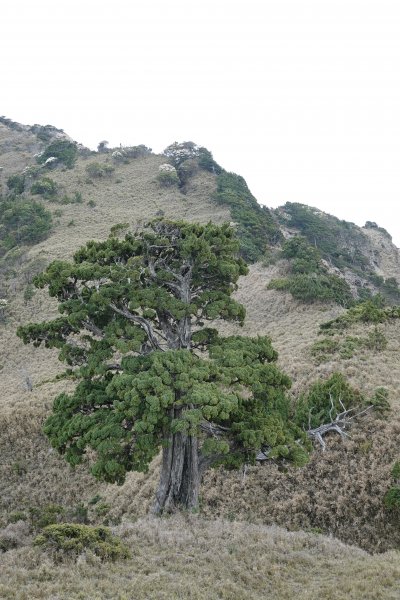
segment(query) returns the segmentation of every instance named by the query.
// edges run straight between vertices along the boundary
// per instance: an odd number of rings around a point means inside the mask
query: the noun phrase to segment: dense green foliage
[[[400,485],[394,485],[387,491],[384,497],[384,504],[386,508],[392,511],[398,515],[400,514]]]
[[[392,469],[391,473],[392,477],[396,480],[400,480],[400,461],[396,461],[393,466]]]
[[[315,382],[307,393],[301,395],[295,407],[294,416],[294,420],[298,426],[306,429],[317,427],[323,423],[331,422],[340,413],[346,408],[346,410],[362,406],[366,400],[358,389],[352,388],[341,373],[335,373],[327,380],[323,380]]]
[[[34,182],[31,187],[31,194],[37,194],[42,196],[46,199],[53,199],[57,192],[57,186],[56,182],[52,179],[48,177],[42,177],[42,178]]]
[[[349,286],[345,280],[328,272],[321,260],[321,254],[317,248],[310,245],[304,237],[294,236],[284,242],[281,253],[281,257],[290,260],[290,273],[288,277],[271,280],[267,288],[288,291],[294,298],[303,302],[310,303],[318,300],[324,302],[332,301],[346,307],[350,306],[353,302],[351,291]]]
[[[335,302],[345,307],[349,306],[354,302],[348,285],[346,281],[334,275],[326,273],[303,273],[284,278],[271,280],[268,286],[269,289],[276,289],[290,292],[293,297],[298,300],[307,303],[311,303],[317,301],[328,302],[330,301]]]
[[[44,528],[43,532],[35,538],[35,544],[57,552],[69,554],[78,555],[89,550],[99,557],[103,560],[110,560],[125,559],[130,557],[130,553],[128,549],[121,541],[118,537],[114,536],[108,528],[101,526],[97,527],[81,524],[72,524],[65,523],[50,525]]]
[[[282,237],[279,227],[275,222],[269,209],[259,204],[251,193],[243,177],[223,171],[217,176],[217,190],[214,197],[217,202],[229,206],[231,213],[232,219],[237,225],[237,230],[241,245],[241,253],[247,261],[252,262],[262,259],[268,245],[277,243]]]
[[[340,269],[347,268],[362,277],[377,288],[390,303],[400,302],[400,289],[397,281],[393,278],[385,279],[374,272],[371,268],[363,250],[366,243],[366,238],[362,231],[354,224],[324,213],[312,207],[297,203],[288,202],[280,210],[279,217],[287,226],[297,228],[310,244],[317,249],[321,257]],[[359,298],[363,299],[370,295],[370,291],[366,288],[361,286],[358,291]]]
[[[13,193],[18,195],[23,193],[25,189],[25,176],[21,174],[15,174],[7,178],[7,186]]]
[[[388,307],[383,306],[379,300],[370,299],[354,306],[338,317],[330,321],[323,323],[320,327],[321,331],[331,331],[347,329],[352,325],[359,322],[364,323],[371,323],[376,325],[379,323],[383,323],[400,318],[400,306],[392,306]]]
[[[65,139],[56,139],[47,146],[43,153],[42,152],[38,158],[38,162],[41,164],[44,164],[48,158],[55,157],[68,168],[72,168],[74,166],[77,156],[77,148],[76,143],[69,141]]]
[[[393,480],[393,485],[388,489],[384,497],[384,504],[387,509],[398,519],[400,515],[400,462],[396,461],[392,468],[391,475]]]
[[[157,176],[157,180],[159,184],[163,187],[169,187],[176,186],[180,184],[180,180],[177,173],[176,168],[169,170],[159,170]]]
[[[91,471],[100,479],[121,483],[129,470],[144,471],[162,446],[166,457],[181,448],[182,454],[176,458],[179,465],[189,451],[191,458],[185,468],[189,471],[222,462],[231,466],[254,461],[256,452],[266,446],[272,455],[303,463],[307,454],[307,442],[302,432],[289,418],[289,405],[285,393],[291,382],[274,364],[277,357],[268,338],[219,337],[216,330],[205,327],[206,321],[220,319],[243,322],[245,309],[231,297],[238,277],[247,271],[244,261],[237,256],[239,246],[232,227],[165,222],[160,220],[152,223],[144,232],[118,239],[114,235],[104,242],[90,242],[76,253],[72,264],[55,260],[35,282],[38,287],[48,286],[50,295],[58,299],[61,316],[53,321],[21,327],[17,333],[24,341],[60,350],[59,358],[67,364],[78,383],[73,394],[62,393],[54,402],[53,413],[46,421],[45,430],[53,445],[73,465],[79,464],[91,448]],[[174,475],[176,468],[175,458],[170,468]],[[183,479],[191,477],[179,468]]]
[[[359,228],[353,224],[336,218],[311,207],[301,204],[288,202],[283,207],[283,211],[288,217],[286,224],[299,230],[301,234],[307,239],[310,245],[317,247],[323,258],[329,260],[339,268],[347,267],[364,269],[367,262],[359,248],[363,241],[363,235]]]
[[[294,236],[284,242],[282,249],[281,256],[284,258],[291,259],[291,270],[293,274],[313,273],[322,270],[321,265],[321,255],[317,248],[310,245],[309,244],[306,239],[300,236]]]
[[[21,244],[34,244],[46,238],[52,226],[52,220],[51,213],[40,204],[34,201],[17,198],[9,197],[5,199],[0,199],[0,255],[14,247]]]
[[[341,373],[335,372],[328,379],[316,381],[310,388],[307,393],[302,394],[294,406],[292,420],[300,427],[304,429],[316,428],[322,424],[334,421],[337,415],[345,411],[362,409],[368,407],[373,407],[375,411],[383,414],[390,410],[390,406],[388,400],[388,389],[380,387],[376,389],[372,397],[367,399],[357,388],[353,388]]]

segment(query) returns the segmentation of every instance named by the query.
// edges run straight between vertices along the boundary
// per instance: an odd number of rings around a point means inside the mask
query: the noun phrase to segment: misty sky
[[[93,1],[3,0],[1,22],[1,77],[0,114],[22,123],[54,124],[85,145],[95,148],[100,140],[107,139],[111,145],[145,143],[158,153],[171,142],[192,140],[210,149],[222,167],[243,175],[258,201],[272,207],[289,201],[306,203],[363,226],[367,219],[387,228],[400,247],[400,2],[383,0],[199,0]]]

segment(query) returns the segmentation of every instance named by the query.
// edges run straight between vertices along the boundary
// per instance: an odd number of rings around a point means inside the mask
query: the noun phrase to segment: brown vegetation
[[[123,523],[116,531],[131,551],[132,559],[104,565],[99,558],[88,552],[77,559],[67,558],[61,563],[55,563],[51,556],[31,547],[12,550],[0,556],[0,597],[5,600],[79,600],[126,599],[179,600],[189,598],[195,600],[240,600],[255,599],[288,600],[294,597],[303,600],[322,598],[329,600],[394,600],[398,598],[400,570],[397,552],[372,557],[358,548],[346,546],[335,540],[311,533],[289,533],[277,527],[269,527],[217,519],[210,522],[195,516],[185,517],[180,516],[165,520],[145,518],[133,524]]]

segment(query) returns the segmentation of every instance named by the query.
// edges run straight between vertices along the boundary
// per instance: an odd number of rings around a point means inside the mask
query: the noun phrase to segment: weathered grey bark
[[[163,449],[163,454],[160,478],[153,510],[154,514],[159,514],[171,512],[178,508],[185,508],[189,510],[197,508],[201,475],[200,474],[199,463],[198,440],[195,436],[186,435],[181,433],[177,433],[169,435],[168,444]]]

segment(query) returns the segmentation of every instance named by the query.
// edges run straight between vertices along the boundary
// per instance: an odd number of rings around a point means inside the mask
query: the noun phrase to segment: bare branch
[[[371,405],[364,409],[355,413],[356,408],[349,409],[337,414],[336,418],[330,422],[325,424],[322,424],[316,428],[310,429],[307,431],[307,435],[312,439],[316,439],[321,446],[323,451],[325,450],[326,446],[323,436],[332,431],[338,433],[342,438],[351,436],[345,431],[346,427],[350,425],[352,420],[361,416],[370,411],[374,407]]]
[[[230,431],[230,429],[226,427],[221,426],[208,421],[203,421],[205,422],[200,423],[200,429],[208,435],[208,436],[213,437],[218,437],[224,435],[228,432]]]
[[[85,328],[86,329],[98,337],[103,338],[104,338],[104,334],[101,329],[96,326],[96,325],[89,321],[83,321],[82,324]]]
[[[136,323],[144,330],[148,337],[149,342],[154,350],[162,350],[154,331],[149,321],[143,317],[136,315],[132,313],[125,307],[119,308],[114,304],[110,303],[110,308],[119,315],[123,316],[129,320]]]

